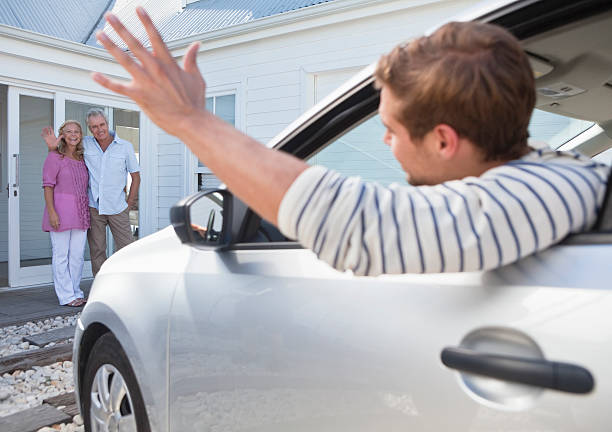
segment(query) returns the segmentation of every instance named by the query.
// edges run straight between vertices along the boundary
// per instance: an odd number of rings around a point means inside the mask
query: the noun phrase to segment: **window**
[[[235,94],[226,94],[211,96],[206,98],[206,109],[215,114],[223,120],[234,126],[236,125],[236,98]],[[197,163],[195,167],[196,183],[196,190],[198,191],[209,188],[217,188],[221,183],[216,177],[201,161],[197,160]]]
[[[529,126],[530,140],[541,141],[546,142],[551,148],[556,149],[568,141],[595,125],[594,122],[572,118],[553,113],[535,109],[532,116]]]

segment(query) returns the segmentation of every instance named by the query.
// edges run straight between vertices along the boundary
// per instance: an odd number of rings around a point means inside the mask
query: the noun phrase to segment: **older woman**
[[[62,124],[56,139],[51,127],[43,128],[42,135],[45,141],[54,140],[57,147],[56,151],[49,152],[43,167],[43,184],[46,207],[44,211],[42,229],[50,233],[52,248],[52,266],[55,290],[61,305],[76,307],[84,305],[86,301],[80,286],[84,261],[84,251],[90,220],[87,191],[88,183],[88,172],[83,159],[82,129],[78,121],[68,120]]]

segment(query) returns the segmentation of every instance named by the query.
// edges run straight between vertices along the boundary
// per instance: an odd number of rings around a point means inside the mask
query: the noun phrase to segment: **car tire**
[[[83,378],[83,383],[81,395],[81,406],[86,432],[96,432],[102,430],[114,430],[120,423],[130,423],[131,429],[140,432],[150,432],[150,428],[143,399],[132,368],[127,357],[117,339],[110,333],[106,333],[97,340],[93,347],[88,359]],[[117,392],[118,396],[110,395]]]

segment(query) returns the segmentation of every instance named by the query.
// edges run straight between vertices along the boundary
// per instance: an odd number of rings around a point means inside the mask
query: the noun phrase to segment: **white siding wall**
[[[264,143],[281,131],[313,102],[313,95],[307,94],[315,74],[350,68],[363,67],[377,60],[379,56],[400,42],[419,35],[440,22],[474,4],[473,0],[438,2],[344,22],[220,48],[202,51],[198,59],[200,68],[212,93],[217,89],[237,88],[237,127]],[[159,136],[159,192],[158,229],[168,225],[169,208],[179,199],[191,192],[181,185],[189,184],[184,177],[187,170],[181,167],[182,143],[160,131]],[[325,95],[318,95],[318,100]]]
[[[161,228],[170,224],[169,210],[172,206],[183,194],[183,178],[185,154],[185,146],[176,138],[160,131],[158,138],[158,217],[158,227]]]

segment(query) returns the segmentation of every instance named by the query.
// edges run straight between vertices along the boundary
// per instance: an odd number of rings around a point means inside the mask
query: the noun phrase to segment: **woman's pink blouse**
[[[60,221],[59,229],[55,230],[51,227],[46,206],[44,211],[42,227],[44,231],[64,231],[72,229],[86,230],[90,227],[89,201],[87,192],[89,176],[84,162],[65,157],[56,152],[49,152],[43,166],[43,187],[48,186],[54,188],[54,206]]]

